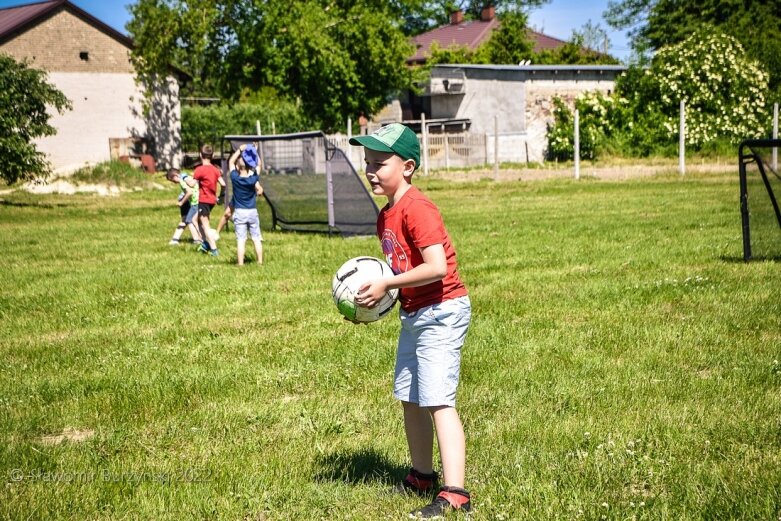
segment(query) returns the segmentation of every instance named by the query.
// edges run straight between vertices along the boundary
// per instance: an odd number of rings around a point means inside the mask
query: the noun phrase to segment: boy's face
[[[180,175],[178,174],[172,176],[168,179],[173,183],[179,183],[180,179]]]
[[[404,160],[396,154],[376,151],[365,148],[366,177],[371,187],[372,193],[376,195],[393,196],[402,185],[409,182],[409,178],[414,171],[414,160]]]

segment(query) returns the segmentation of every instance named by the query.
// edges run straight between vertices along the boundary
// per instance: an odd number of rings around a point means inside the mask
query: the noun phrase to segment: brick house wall
[[[50,122],[57,130],[57,134],[36,141],[39,150],[47,154],[56,172],[60,173],[72,171],[85,165],[110,160],[109,139],[142,137],[154,144],[153,151],[160,169],[181,164],[180,111],[177,82],[171,77],[155,92],[151,113],[144,115],[142,109],[143,92],[136,84],[134,70],[130,61],[130,49],[126,44],[70,11],[67,5],[20,34],[0,45],[0,51],[19,59],[27,59],[30,65],[48,71],[48,81],[58,88],[73,103],[73,110],[60,114],[53,112]]]

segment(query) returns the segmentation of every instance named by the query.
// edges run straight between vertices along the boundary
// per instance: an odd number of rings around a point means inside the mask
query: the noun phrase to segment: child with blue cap
[[[251,144],[241,144],[229,159],[230,178],[232,183],[233,195],[231,205],[233,209],[233,219],[237,243],[237,265],[244,265],[245,244],[248,232],[254,244],[258,265],[263,263],[262,235],[261,233],[257,208],[257,197],[263,195],[263,190],[259,182],[259,177],[255,170],[260,164],[260,158],[256,148]]]

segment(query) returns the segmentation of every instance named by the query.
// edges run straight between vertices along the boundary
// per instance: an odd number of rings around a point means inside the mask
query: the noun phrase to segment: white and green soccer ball
[[[398,299],[399,289],[389,290],[376,306],[372,308],[358,306],[354,301],[360,287],[366,282],[380,278],[389,278],[395,276],[390,267],[385,261],[373,257],[363,256],[349,259],[338,269],[332,280],[332,293],[333,299],[340,313],[350,321],[367,323],[376,321],[388,314],[395,305]]]

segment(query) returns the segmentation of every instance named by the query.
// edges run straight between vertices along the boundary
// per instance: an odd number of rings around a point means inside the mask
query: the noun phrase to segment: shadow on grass
[[[11,201],[3,199],[0,199],[0,206],[23,207],[48,208],[46,209],[60,208],[70,206],[70,205],[62,203],[51,203],[33,202]]]
[[[319,457],[316,463],[321,470],[314,475],[315,481],[338,481],[350,484],[379,483],[390,483],[403,478],[409,468],[392,463],[383,455],[371,449],[352,452],[336,452]]]
[[[772,255],[768,256],[752,256],[752,258],[746,261],[743,257],[731,256],[722,256],[718,258],[723,262],[739,264],[747,264],[753,262],[771,261],[772,262],[781,262],[781,255]]]

